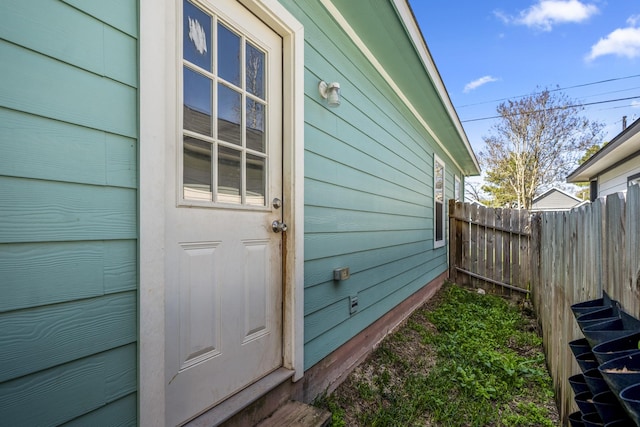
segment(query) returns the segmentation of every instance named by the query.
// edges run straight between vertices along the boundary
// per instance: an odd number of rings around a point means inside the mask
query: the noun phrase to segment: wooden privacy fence
[[[548,367],[554,382],[558,404],[562,418],[566,420],[569,414],[577,409],[568,380],[569,376],[581,372],[569,348],[568,342],[583,337],[570,309],[571,304],[601,297],[603,289],[614,299],[619,301],[626,312],[638,317],[640,312],[640,187],[636,185],[629,188],[626,195],[618,193],[585,205],[568,212],[548,212],[533,217],[532,232],[532,247],[538,248],[532,252],[532,271],[531,298],[541,326]]]
[[[568,378],[580,371],[567,343],[582,337],[570,307],[574,303],[599,298],[605,290],[629,314],[640,318],[640,186],[634,185],[624,194],[618,193],[566,212],[548,212],[531,215],[525,210],[493,209],[453,201],[449,203],[450,235],[450,279],[462,285],[486,288],[493,287],[504,293],[529,294],[540,323],[547,362],[554,385],[560,414],[566,425],[568,415],[577,410]]]
[[[529,293],[531,278],[530,260],[531,256],[531,222],[529,212],[525,210],[488,208],[480,205],[459,202],[449,200],[450,258],[450,277],[453,282],[477,288],[491,289],[495,293],[510,295],[514,292],[521,295]]]

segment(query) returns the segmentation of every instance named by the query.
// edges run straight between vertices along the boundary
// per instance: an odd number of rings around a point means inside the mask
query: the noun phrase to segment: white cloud
[[[584,3],[579,0],[538,0],[538,3],[520,12],[519,16],[515,17],[509,17],[501,12],[493,12],[497,17],[507,23],[513,23],[543,30],[544,31],[551,31],[554,25],[564,23],[578,23],[589,19],[590,17],[599,12],[598,8],[593,4],[588,4]]]
[[[631,107],[634,108],[640,108],[640,101],[637,101],[635,100],[631,102]]]
[[[633,15],[627,19],[627,23],[628,23],[630,27],[635,27],[638,22],[639,24],[640,20],[640,15]]]
[[[608,55],[612,55],[630,58],[640,57],[640,27],[636,28],[632,27],[622,28],[616,29],[605,37],[600,39],[597,43],[592,46],[590,53],[586,56],[587,61],[591,61],[601,56]],[[637,17],[632,17],[627,22],[635,23]]]
[[[467,93],[485,84],[492,82],[498,81],[498,79],[494,77],[487,75],[473,81],[465,85],[463,92]]]

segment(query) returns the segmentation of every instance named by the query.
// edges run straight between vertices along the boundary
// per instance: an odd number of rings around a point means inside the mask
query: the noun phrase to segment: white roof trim
[[[555,191],[560,193],[575,200],[575,201],[582,202],[582,200],[575,196],[570,194],[563,190],[557,187],[552,187],[543,193],[533,199],[532,202],[534,203],[537,201],[542,199],[550,194]]]
[[[453,120],[457,131],[460,137],[463,141],[477,169],[478,173],[480,172],[480,166],[471,146],[455,109],[452,103],[447,90],[443,82],[440,74],[431,55],[425,40],[407,0],[393,0],[394,5],[401,18],[407,32],[411,39],[418,54],[423,64],[432,78],[440,97]]]
[[[567,176],[566,180],[571,183],[578,182],[585,182],[594,179],[605,171],[621,162],[634,157],[639,152],[640,132],[640,119],[638,119],[624,130],[613,138],[613,139]]]
[[[329,0],[320,0],[323,5],[343,30],[375,68],[412,113],[420,123],[453,162],[459,170],[465,171],[447,149],[419,112],[373,54],[333,3]],[[480,171],[475,155],[471,149],[465,134],[462,130],[461,135],[474,162],[478,172]],[[461,129],[461,125],[449,100],[447,110],[451,113],[450,107],[453,111],[453,117],[457,128]],[[436,69],[435,80],[440,83],[437,88],[439,92],[444,86]],[[417,27],[408,7],[404,1],[404,9],[408,12],[411,17],[410,21]],[[407,19],[401,14],[402,20]],[[450,100],[447,95],[444,99]],[[428,67],[427,72],[432,72]],[[427,50],[426,55],[430,58]],[[433,68],[435,71],[435,64]]]

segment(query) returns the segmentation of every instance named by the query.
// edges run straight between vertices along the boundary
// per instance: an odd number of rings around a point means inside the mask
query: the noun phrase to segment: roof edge
[[[466,148],[468,153],[474,164],[475,168],[474,174],[480,175],[481,169],[478,160],[472,148],[446,88],[428,47],[423,34],[418,24],[414,13],[407,0],[392,0],[392,3],[406,30],[417,53],[427,72],[434,80],[434,84],[442,101],[454,123],[457,131]]]
[[[579,175],[583,174],[588,169],[594,166],[594,164],[628,140],[634,135],[640,131],[640,118],[636,120],[624,130],[617,135],[607,144],[599,150],[566,177],[566,182],[572,183],[588,181],[591,177],[584,178]],[[596,173],[601,171],[596,170]]]

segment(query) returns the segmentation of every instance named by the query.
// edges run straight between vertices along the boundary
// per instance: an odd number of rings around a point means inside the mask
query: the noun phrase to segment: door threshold
[[[284,382],[293,377],[295,371],[284,368],[279,368],[220,403],[214,407],[188,422],[183,426],[192,427],[210,427],[219,425],[241,411],[248,406]]]

